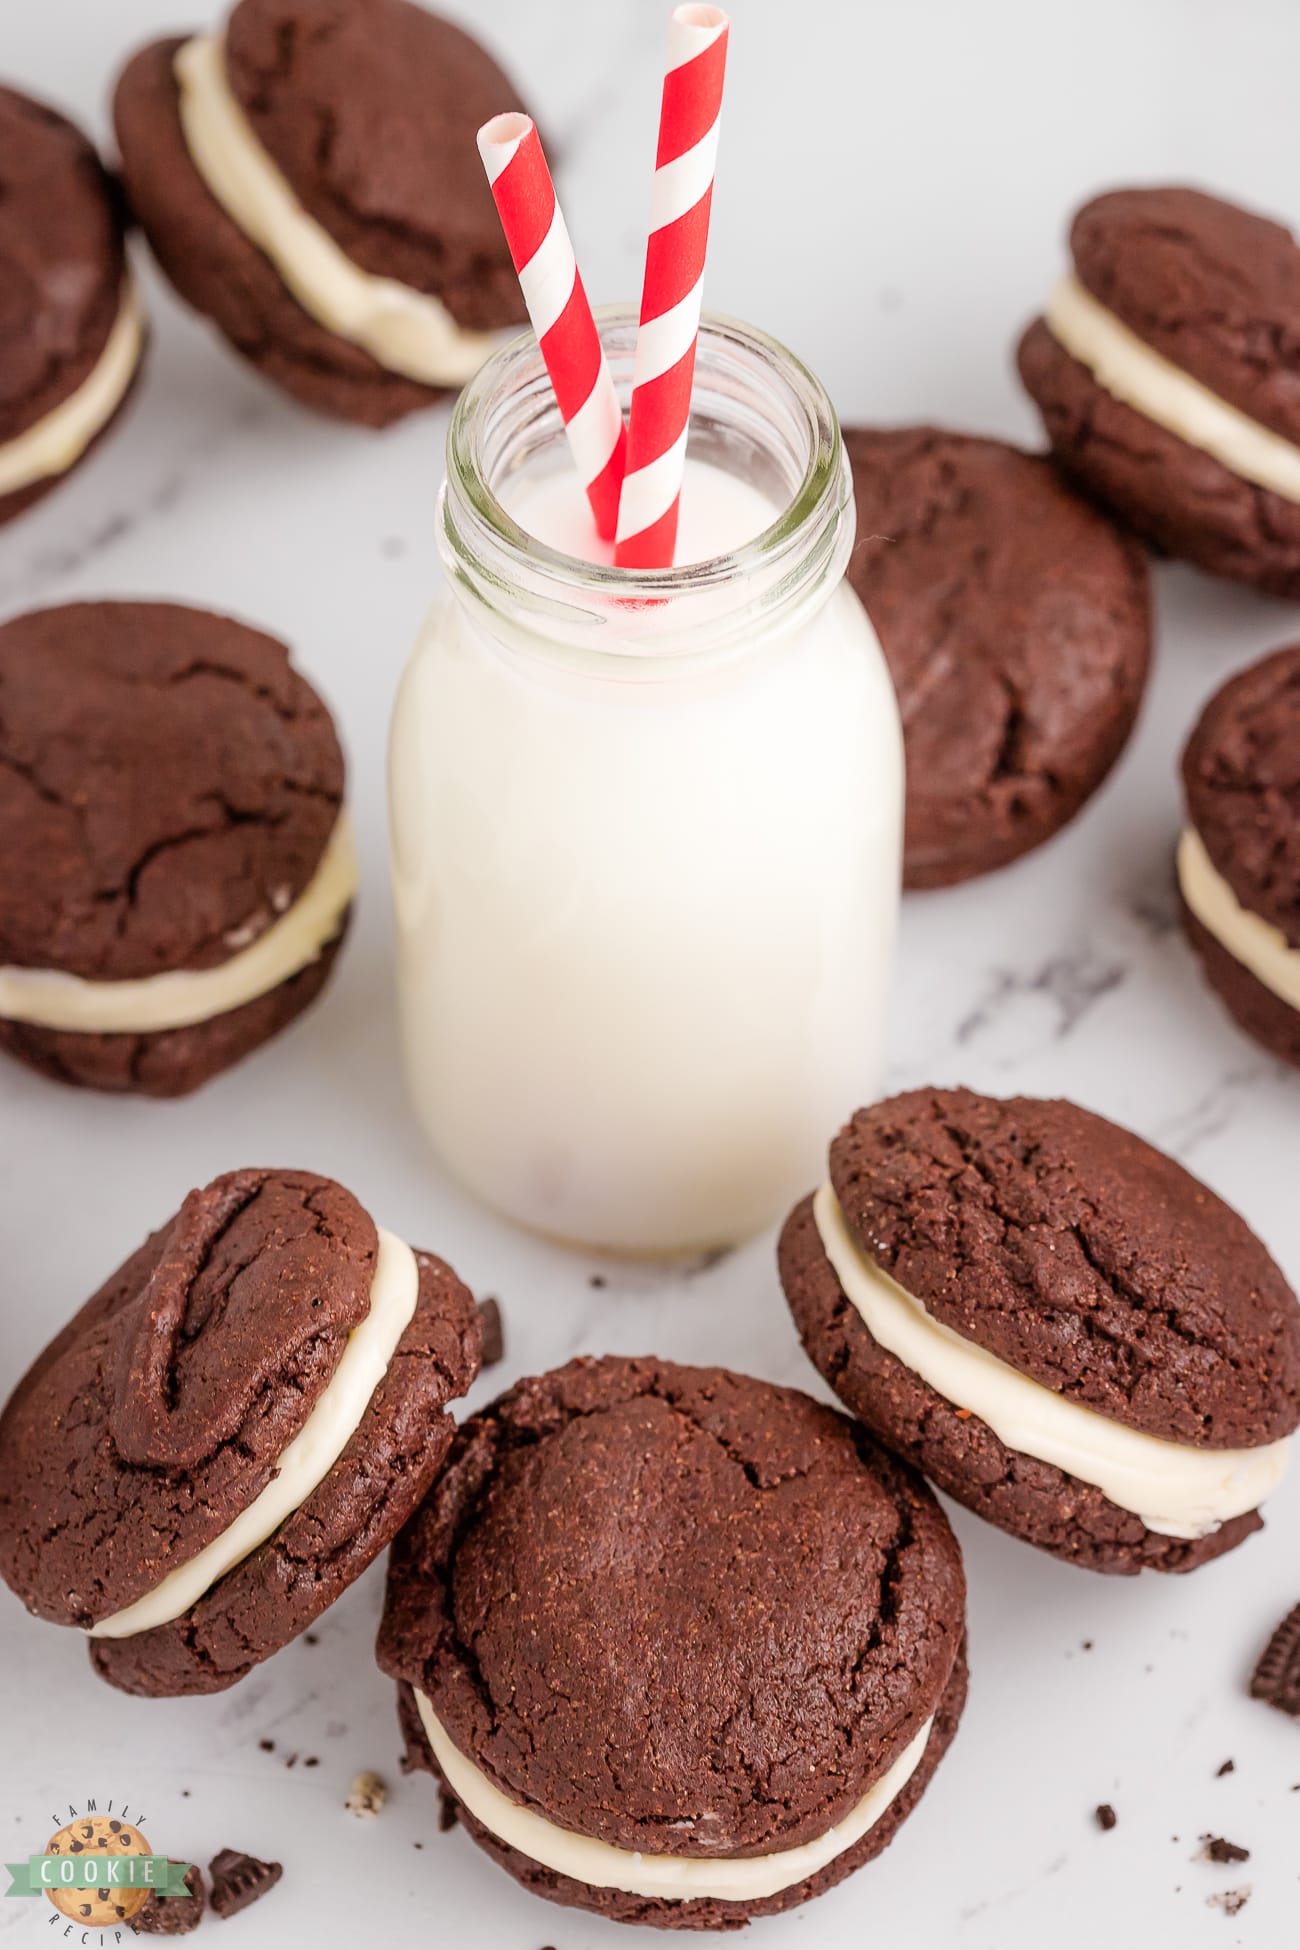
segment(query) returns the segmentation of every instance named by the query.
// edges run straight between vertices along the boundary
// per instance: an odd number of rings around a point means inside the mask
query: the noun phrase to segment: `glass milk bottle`
[[[416,644],[396,701],[389,754],[392,852],[406,1077],[415,1110],[447,1168],[485,1202],[528,1228],[592,1248],[644,1255],[728,1246],[766,1226],[818,1178],[832,1131],[876,1090],[900,885],[902,752],[895,698],[877,638],[843,576],[855,534],[852,488],[835,415],[821,384],[780,345],[748,326],[706,318],[699,345],[676,568],[632,573],[600,562],[543,362],[531,337],[503,349],[465,390],[452,421],[437,532],[448,585]],[[601,322],[620,395],[628,392],[636,321],[620,313]]]

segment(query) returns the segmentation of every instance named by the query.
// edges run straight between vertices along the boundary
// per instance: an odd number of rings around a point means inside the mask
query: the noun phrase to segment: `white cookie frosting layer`
[[[1266,988],[1293,1009],[1300,1011],[1300,951],[1292,946],[1281,931],[1254,912],[1242,906],[1231,887],[1214,866],[1199,834],[1189,826],[1180,837],[1177,854],[1177,870],[1180,888],[1190,910],[1222,947]]]
[[[77,389],[32,426],[0,446],[0,496],[14,493],[70,470],[112,418],[127,392],[139,362],[144,336],[143,310],[129,272],[124,282],[117,316],[98,361]]]
[[[274,1475],[257,1498],[217,1537],[194,1556],[168,1573],[151,1592],[89,1628],[89,1637],[121,1639],[178,1619],[261,1544],[311,1496],[334,1466],[360,1424],[375,1390],[387,1371],[400,1340],[416,1311],[420,1276],[413,1251],[399,1237],[380,1228],[368,1313],[350,1333],[339,1362],[301,1429],[279,1457]]]
[[[946,1400],[980,1418],[1008,1448],[1051,1465],[1100,1490],[1115,1505],[1138,1516],[1149,1531],[1187,1540],[1207,1536],[1232,1517],[1255,1509],[1281,1482],[1290,1453],[1288,1439],[1250,1449],[1196,1449],[1137,1432],[1051,1391],[939,1321],[867,1255],[852,1232],[829,1182],[817,1193],[813,1211],[823,1247],[845,1293],[877,1341]]]
[[[298,303],[322,326],[364,350],[388,371],[428,385],[458,387],[471,378],[499,341],[494,335],[461,329],[441,301],[390,278],[370,274],[354,263],[298,200],[288,182],[255,135],[226,79],[223,40],[199,35],[182,45],[175,58],[179,114],[187,151],[210,192],[245,236],[267,256]]]
[[[265,931],[215,967],[204,970],[179,970],[136,979],[95,981],[58,970],[0,966],[0,1018],[52,1030],[96,1034],[156,1034],[212,1020],[272,991],[310,965],[336,936],[357,889],[358,867],[350,819],[341,811],[316,871],[303,893]]]
[[[1088,368],[1100,386],[1147,419],[1209,455],[1239,477],[1292,502],[1300,503],[1300,448],[1222,399],[1153,349],[1102,304],[1074,276],[1067,276],[1056,285],[1044,313],[1049,330],[1070,355]]]
[[[648,1899],[752,1902],[765,1899],[816,1874],[859,1841],[875,1825],[904,1788],[921,1762],[934,1720],[927,1720],[894,1764],[839,1823],[812,1841],[766,1855],[738,1857],[660,1855],[627,1850],[558,1826],[539,1813],[510,1799],[454,1745],[425,1694],[417,1688],[414,1693],[423,1728],[442,1775],[457,1800],[496,1838],[547,1869],[593,1887],[610,1888]]]

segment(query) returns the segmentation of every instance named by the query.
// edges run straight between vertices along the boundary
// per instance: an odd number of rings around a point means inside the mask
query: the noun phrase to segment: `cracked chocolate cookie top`
[[[314,874],[340,813],[345,771],[331,716],[278,641],[228,617],[169,604],[106,601],[74,604],[23,615],[0,626],[0,849],[7,865],[0,879],[0,965],[59,969],[88,979],[117,980],[216,966],[247,946],[299,897]]]
[[[921,1089],[859,1111],[831,1144],[830,1177],[846,1216],[869,1254],[940,1321],[1055,1392],[1147,1434],[1201,1447],[1257,1446],[1284,1437],[1300,1425],[1300,1307],[1279,1268],[1240,1216],[1173,1160],[1131,1133],[1066,1101],[988,1098],[963,1089]]]
[[[1192,187],[1167,186],[1113,191],[1086,203],[1073,220],[1069,237],[1077,277],[1093,296],[1156,351],[1237,408],[1290,441],[1300,441],[1300,245],[1283,225]]]
[[[1047,461],[996,441],[919,426],[844,431],[856,489],[858,537],[848,573],[878,632],[898,694],[906,747],[905,880],[912,886],[942,885],[1003,865],[1056,832],[1099,784],[1129,735],[1145,685],[1150,645],[1148,578],[1141,552],[1065,486]]]
[[[613,1357],[582,1360],[518,1385],[461,1428],[445,1473],[394,1548],[378,1652],[385,1671],[424,1692],[455,1745],[507,1793],[560,1825],[623,1848],[666,1854],[754,1854],[790,1847],[825,1832],[899,1756],[940,1702],[963,1639],[964,1583],[958,1547],[931,1493],[907,1467],[883,1455],[859,1427],[800,1393],[724,1371]]]
[[[494,114],[523,107],[516,90],[485,50],[463,30],[407,0],[238,0],[226,27],[225,50],[228,81],[260,142],[282,171],[304,207],[362,269],[439,297],[462,328],[490,330],[524,318],[518,283],[477,151],[476,132]]]
[[[73,124],[49,107],[7,87],[0,87],[0,443],[14,439],[77,390],[100,358],[120,308],[124,263],[122,226],[113,189],[94,148]]]
[[[1208,702],[1184,752],[1182,770],[1189,815],[1215,867],[1242,904],[1281,931],[1292,947],[1300,950],[1300,644],[1279,650],[1231,678]]]
[[[0,1573],[34,1612],[55,1622],[85,1625],[121,1611],[222,1533],[270,1482],[278,1458],[306,1421],[342,1355],[349,1333],[368,1313],[378,1242],[373,1220],[350,1194],[331,1180],[296,1171],[235,1171],[190,1194],[179,1211],[112,1275],[34,1363],[0,1416]]]

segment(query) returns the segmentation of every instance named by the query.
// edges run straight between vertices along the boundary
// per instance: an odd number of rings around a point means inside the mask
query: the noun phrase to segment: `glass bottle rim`
[[[499,349],[468,383],[455,406],[447,438],[447,476],[439,503],[439,549],[458,589],[497,610],[520,607],[541,636],[556,637],[559,619],[580,616],[593,625],[619,618],[638,620],[638,641],[627,641],[624,632],[577,629],[584,648],[604,654],[678,656],[735,639],[839,581],[851,543],[852,487],[837,416],[824,387],[807,366],[770,334],[726,316],[707,312],[701,321],[696,370],[696,408],[720,374],[738,401],[737,387],[747,376],[751,420],[760,397],[770,417],[771,439],[801,444],[802,456],[787,451],[789,484],[783,504],[763,531],[733,550],[670,568],[632,571],[587,561],[546,544],[520,527],[499,498],[494,484],[503,471],[503,422],[520,402],[528,402],[526,426],[538,447],[564,440],[559,414],[534,333],[526,332]],[[637,314],[624,307],[605,307],[595,315],[621,395],[627,398]],[[707,622],[698,617],[702,601],[711,611]]]

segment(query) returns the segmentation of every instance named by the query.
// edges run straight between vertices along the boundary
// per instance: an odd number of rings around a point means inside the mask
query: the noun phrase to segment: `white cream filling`
[[[1254,1509],[1280,1484],[1288,1461],[1289,1441],[1240,1450],[1195,1449],[1134,1431],[1054,1393],[933,1318],[921,1303],[871,1260],[851,1232],[832,1187],[826,1183],[815,1197],[814,1212],[823,1247],[844,1291],[877,1341],[949,1402],[980,1418],[1008,1448],[1056,1467],[1097,1488],[1115,1505],[1140,1517],[1150,1532],[1190,1539],[1208,1535],[1230,1518]]]
[[[644,1898],[678,1901],[705,1899],[750,1902],[772,1896],[813,1876],[861,1839],[897,1798],[920,1764],[934,1720],[927,1720],[897,1760],[840,1822],[812,1841],[766,1855],[747,1857],[694,1857],[633,1852],[568,1830],[510,1799],[454,1745],[425,1694],[415,1688],[418,1712],[437,1764],[453,1794],[492,1835],[545,1868],[591,1886],[614,1889]]]
[[[117,316],[98,361],[78,388],[32,426],[0,446],[0,495],[8,495],[66,471],[80,458],[116,412],[129,387],[139,361],[143,340],[143,313],[129,272],[124,282]]]
[[[366,351],[385,369],[428,385],[459,386],[473,376],[498,341],[493,335],[463,330],[437,298],[359,268],[305,209],[251,128],[226,79],[223,43],[219,37],[198,36],[185,43],[175,57],[180,122],[189,154],[212,195],[248,239],[268,257],[299,304],[324,327]]]
[[[1257,980],[1291,1008],[1300,1011],[1300,950],[1293,948],[1281,931],[1257,914],[1243,907],[1230,886],[1215,868],[1198,833],[1189,826],[1180,837],[1177,855],[1177,869],[1180,888],[1190,910],[1219,944]]]
[[[416,1309],[420,1281],[415,1256],[406,1242],[381,1228],[367,1316],[351,1331],[337,1366],[300,1431],[281,1454],[272,1479],[256,1499],[212,1542],[166,1575],[155,1588],[129,1606],[89,1627],[89,1637],[118,1639],[144,1632],[182,1616],[215,1584],[260,1545],[311,1496],[329,1472],[356,1431]]]
[[[275,989],[315,961],[336,935],[357,888],[358,870],[350,819],[341,811],[315,873],[304,892],[264,932],[212,969],[174,971],[137,979],[96,981],[57,970],[0,966],[0,1018],[53,1030],[99,1034],[155,1034],[215,1019]]]
[[[1157,425],[1213,457],[1234,474],[1289,501],[1300,502],[1300,448],[1225,401],[1154,350],[1090,294],[1075,277],[1067,276],[1058,283],[1045,310],[1046,323],[1055,338],[1109,393]]]

